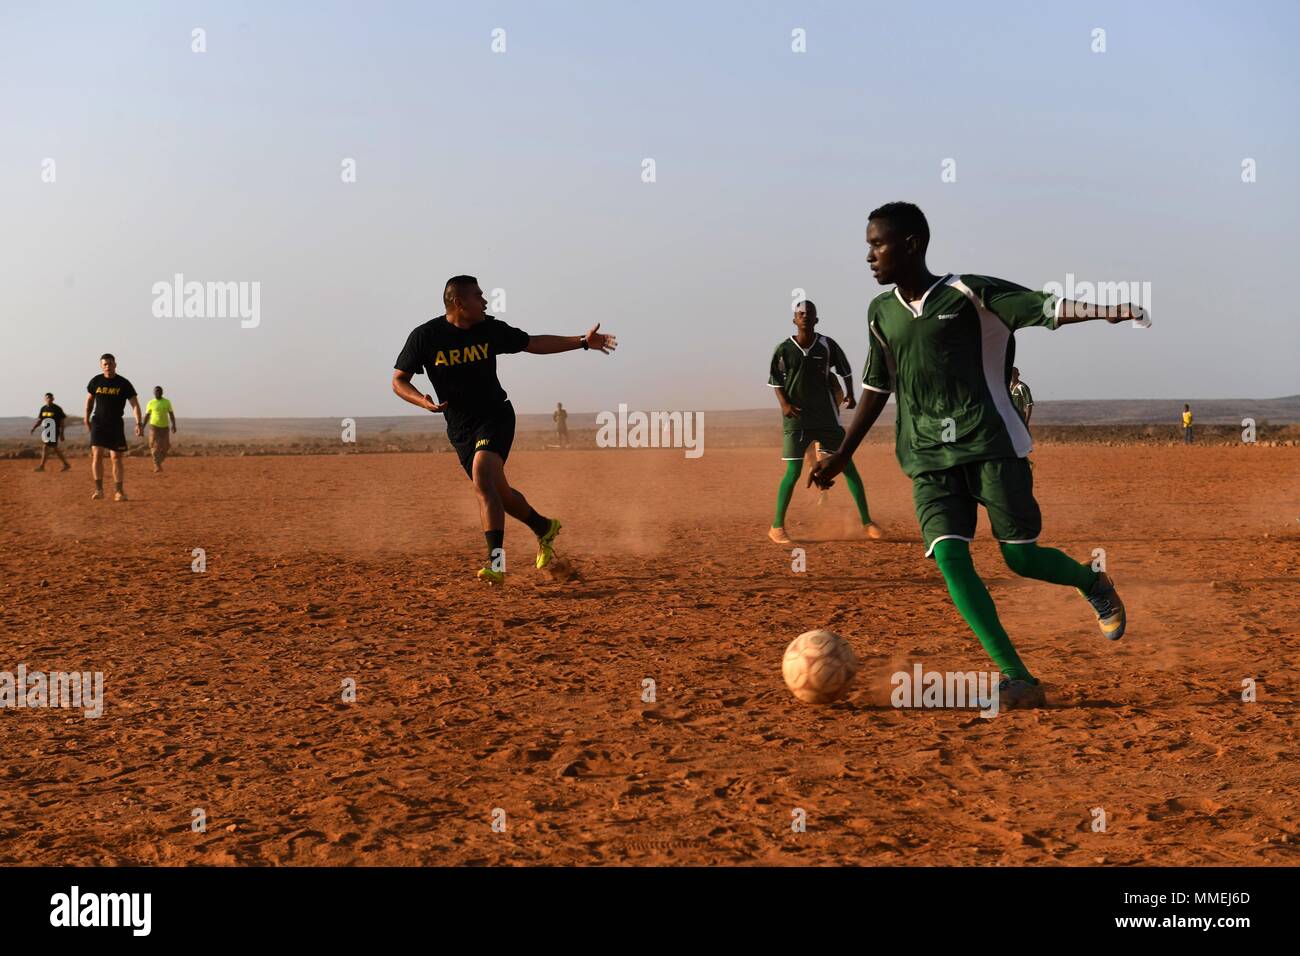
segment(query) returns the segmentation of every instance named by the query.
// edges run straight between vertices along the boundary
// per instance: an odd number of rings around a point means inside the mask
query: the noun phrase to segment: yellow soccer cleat
[[[535,564],[538,569],[544,569],[550,564],[554,557],[554,541],[561,529],[561,523],[556,519],[552,518],[547,532],[538,538],[539,549],[536,558]]]
[[[874,540],[880,540],[884,538],[884,533],[880,527],[873,522],[869,522],[863,526],[864,533],[867,538]]]
[[[486,584],[490,585],[503,585],[505,582],[505,572],[493,570],[489,567],[484,567],[477,571],[477,578]]]
[[[793,543],[782,527],[773,527],[769,529],[768,536],[771,541],[781,545],[788,545]]]

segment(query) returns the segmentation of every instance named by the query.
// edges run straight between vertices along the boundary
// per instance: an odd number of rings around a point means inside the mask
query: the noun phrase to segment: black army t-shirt
[[[123,418],[126,404],[130,398],[135,397],[137,393],[129,380],[119,375],[109,378],[100,373],[88,382],[88,392],[95,397],[92,417],[104,420],[115,419],[119,420]]]
[[[469,329],[462,329],[450,323],[444,315],[418,326],[410,334],[395,364],[397,369],[412,375],[425,372],[439,401],[448,403],[445,415],[450,425],[490,415],[506,401],[507,396],[498,379],[496,371],[496,355],[523,352],[531,341],[529,334],[490,316]]]
[[[59,430],[67,416],[58,404],[46,404],[41,407],[38,416],[42,421],[41,433],[43,441],[46,434],[45,420],[53,419],[54,423],[54,429],[50,443],[57,443],[59,435]]]

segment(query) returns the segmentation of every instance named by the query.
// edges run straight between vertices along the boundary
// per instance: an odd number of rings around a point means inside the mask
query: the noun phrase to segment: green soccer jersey
[[[1034,404],[1031,391],[1025,382],[1022,380],[1010,388],[1013,404],[1023,421],[1026,416],[1026,409]]]
[[[871,301],[868,318],[871,346],[863,384],[867,390],[896,394],[896,455],[908,477],[969,462],[1028,455],[1032,449],[1029,433],[1013,404],[1008,385],[1013,352],[1013,332],[1036,325],[1056,329],[1058,297],[985,276],[949,274],[934,284],[917,304],[906,303],[896,288]]]
[[[792,336],[779,343],[773,354],[768,385],[782,388],[790,404],[800,409],[799,417],[783,419],[786,432],[838,426],[838,410],[833,393],[833,375],[851,375],[851,367],[844,352],[834,340],[819,334],[806,352]]]

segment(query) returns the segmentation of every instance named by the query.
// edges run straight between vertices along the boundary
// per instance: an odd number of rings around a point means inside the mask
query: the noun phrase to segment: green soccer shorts
[[[802,461],[808,447],[814,440],[819,443],[821,456],[829,455],[839,449],[845,436],[845,431],[841,426],[837,425],[832,427],[803,429],[799,428],[784,433],[782,460],[790,461]]]
[[[978,505],[983,505],[988,514],[993,535],[1000,543],[1019,544],[1032,543],[1040,536],[1042,523],[1040,508],[1033,495],[1033,475],[1027,459],[1004,458],[959,464],[949,468],[922,473],[914,478],[913,493],[916,512],[926,547],[926,557],[931,557],[937,540],[956,538],[970,542],[974,539]]]

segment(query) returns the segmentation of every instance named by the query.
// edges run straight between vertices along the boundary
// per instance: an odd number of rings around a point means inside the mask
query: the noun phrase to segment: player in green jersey
[[[856,407],[852,389],[851,367],[842,349],[834,340],[815,331],[818,319],[815,303],[805,301],[796,304],[794,314],[795,334],[779,343],[772,357],[769,381],[782,411],[784,431],[783,454],[786,472],[779,486],[776,513],[768,538],[781,545],[792,544],[784,529],[785,515],[809,445],[816,441],[819,455],[828,455],[840,447],[845,432],[839,422],[834,374],[843,376],[845,407]],[[842,468],[867,536],[877,539],[884,535],[871,520],[861,479],[851,459]]]
[[[1103,635],[1115,641],[1125,633],[1125,611],[1110,578],[1054,549],[1037,546],[1042,517],[1032,491],[1033,477],[1026,460],[1032,446],[1025,424],[1016,412],[1008,386],[1013,332],[1033,325],[1048,328],[1094,319],[1116,322],[1146,318],[1142,310],[1129,304],[1105,308],[1064,300],[997,279],[974,275],[934,275],[925,264],[930,229],[921,210],[910,203],[890,203],[869,214],[867,260],[878,283],[895,287],[872,300],[868,316],[871,345],[862,399],[839,451],[817,464],[808,481],[825,487],[850,464],[850,457],[894,393],[897,401],[896,454],[902,469],[914,481],[914,502],[929,556],[933,555],[954,602],[1004,676],[1000,686],[1000,703],[1008,707],[1043,706],[1045,696],[1004,631],[987,590],[975,571],[968,550],[976,528],[977,505],[983,504],[1007,565],[1018,575],[1077,588],[1095,609]]]
[[[1034,404],[1031,389],[1020,377],[1018,368],[1012,367],[1009,385],[1009,390],[1015,409],[1028,429]]]

